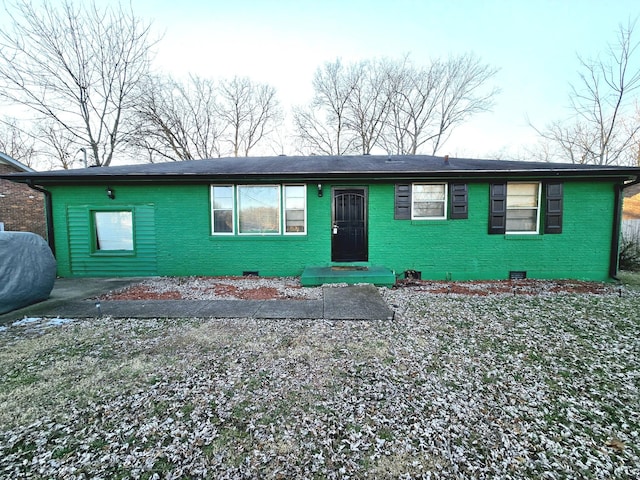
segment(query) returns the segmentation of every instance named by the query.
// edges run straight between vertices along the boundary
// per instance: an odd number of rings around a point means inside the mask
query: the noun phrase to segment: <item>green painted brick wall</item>
[[[240,275],[245,271],[258,271],[260,275],[300,275],[306,265],[331,265],[331,185],[325,183],[323,197],[318,197],[316,186],[311,184],[307,193],[307,236],[212,236],[211,228],[209,185],[112,185],[116,192],[115,200],[107,199],[104,186],[52,186],[55,236],[59,276],[213,275]],[[564,182],[563,233],[558,235],[488,235],[489,186],[485,183],[469,183],[469,218],[460,220],[424,221],[394,220],[394,184],[373,184],[368,186],[369,265],[384,265],[400,274],[409,269],[421,271],[424,279],[507,279],[510,270],[526,270],[528,278],[568,278],[607,281],[614,203],[612,182]],[[97,208],[133,209],[135,218],[145,221],[135,226],[136,257],[109,258],[90,253],[90,211]]]
[[[469,219],[429,221],[393,220],[393,185],[377,185],[370,187],[370,238],[370,262],[382,264],[399,272],[411,269],[422,272],[422,278],[463,280],[476,279],[506,279],[510,270],[526,271],[529,278],[564,278],[598,280],[607,280],[608,276],[614,205],[613,184],[608,182],[596,183],[564,182],[563,234],[511,235],[488,235],[489,184],[469,184]]]
[[[321,222],[330,223],[330,217],[322,218],[323,213],[330,204],[330,198],[318,198],[310,187],[307,199],[308,235],[274,235],[252,236],[239,235],[227,236],[211,235],[210,201],[208,184],[184,187],[170,187],[164,193],[169,198],[157,200],[157,209],[161,214],[157,215],[158,243],[158,262],[161,275],[240,275],[245,271],[258,271],[261,276],[288,275],[300,275],[305,265],[320,262],[328,252],[326,244],[328,237],[328,229],[322,229]],[[179,218],[179,225],[174,223]]]
[[[55,186],[50,188],[53,195],[54,223],[59,276],[159,275],[175,276],[190,275],[240,275],[245,271],[258,271],[261,276],[287,275],[300,275],[305,265],[325,263],[330,256],[331,199],[329,195],[318,198],[315,186],[309,189],[307,203],[308,235],[248,236],[235,236],[231,237],[211,235],[211,225],[209,185],[153,186],[113,185],[117,196],[113,201],[106,197],[105,186],[95,187],[88,186],[76,187]],[[119,209],[134,208],[134,219],[141,206],[153,209],[155,220],[155,272],[141,268],[137,258],[113,257],[111,268],[105,268],[105,256],[93,255],[90,247],[91,223],[91,211],[100,208]],[[136,255],[140,252],[141,241],[149,243],[148,233],[139,232],[140,226],[135,226]],[[87,238],[85,242],[73,241],[78,236]]]

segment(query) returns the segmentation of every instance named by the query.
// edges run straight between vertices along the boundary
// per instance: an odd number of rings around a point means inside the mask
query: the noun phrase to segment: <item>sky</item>
[[[492,84],[501,89],[492,111],[480,114],[456,129],[450,139],[438,153],[443,155],[500,158],[523,157],[539,138],[528,122],[540,128],[568,115],[568,96],[571,82],[577,82],[579,69],[578,54],[587,58],[603,53],[616,41],[618,26],[640,17],[640,3],[636,0],[462,0],[458,1],[406,0],[205,0],[131,0],[134,12],[152,23],[155,34],[162,37],[156,47],[154,68],[182,79],[193,73],[201,77],[228,78],[239,75],[274,86],[284,108],[307,103],[311,100],[313,73],[324,63],[341,59],[344,63],[383,57],[398,59],[408,53],[415,65],[427,65],[433,59],[472,52],[499,71]],[[635,37],[640,39],[640,24]]]
[[[477,0],[465,1],[397,0],[210,0],[177,2],[170,0],[132,0],[136,14],[152,21],[155,31],[164,35],[157,47],[156,68],[179,76],[193,74],[214,78],[246,75],[257,81],[269,83],[277,89],[280,100],[285,107],[306,103],[311,99],[313,73],[324,63],[339,58],[346,62],[383,57],[400,58],[408,53],[416,65],[428,65],[432,59],[472,52],[485,62],[499,69],[494,84],[501,89],[492,111],[478,115],[456,130],[439,153],[454,156],[496,157],[523,156],[539,139],[529,122],[539,128],[568,115],[568,96],[571,82],[577,83],[579,68],[578,55],[589,58],[606,52],[608,45],[615,43],[619,26],[640,16],[640,2],[621,0],[596,1],[588,0]]]

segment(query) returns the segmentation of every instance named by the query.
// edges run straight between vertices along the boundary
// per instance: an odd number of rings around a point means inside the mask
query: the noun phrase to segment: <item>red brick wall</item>
[[[46,239],[46,226],[44,204],[44,195],[38,191],[34,190],[23,184],[16,183],[6,180],[0,179],[0,222],[4,223],[4,229],[7,231],[23,231],[36,233]],[[12,173],[20,171],[11,166],[0,163],[0,173]]]

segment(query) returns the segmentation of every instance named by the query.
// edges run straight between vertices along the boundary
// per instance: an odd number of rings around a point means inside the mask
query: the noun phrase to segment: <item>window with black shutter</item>
[[[395,198],[394,219],[407,220],[411,219],[411,200],[412,184],[395,184]]]
[[[563,201],[563,183],[547,183],[545,187],[546,206],[545,213],[545,224],[544,233],[549,234],[558,234],[562,233]]]
[[[461,183],[450,183],[451,201],[451,208],[450,219],[468,219],[468,188],[467,184]]]
[[[489,234],[504,234],[506,230],[506,207],[507,187],[506,183],[501,183],[497,184],[490,184],[490,201],[489,224]]]

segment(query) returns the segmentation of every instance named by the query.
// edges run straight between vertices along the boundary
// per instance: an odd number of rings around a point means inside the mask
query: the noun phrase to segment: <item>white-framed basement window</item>
[[[539,233],[540,213],[541,182],[507,182],[507,188],[506,211],[506,227],[505,229],[507,234],[535,234]]]
[[[447,183],[412,183],[411,210],[411,218],[415,220],[439,220],[447,218]]]

